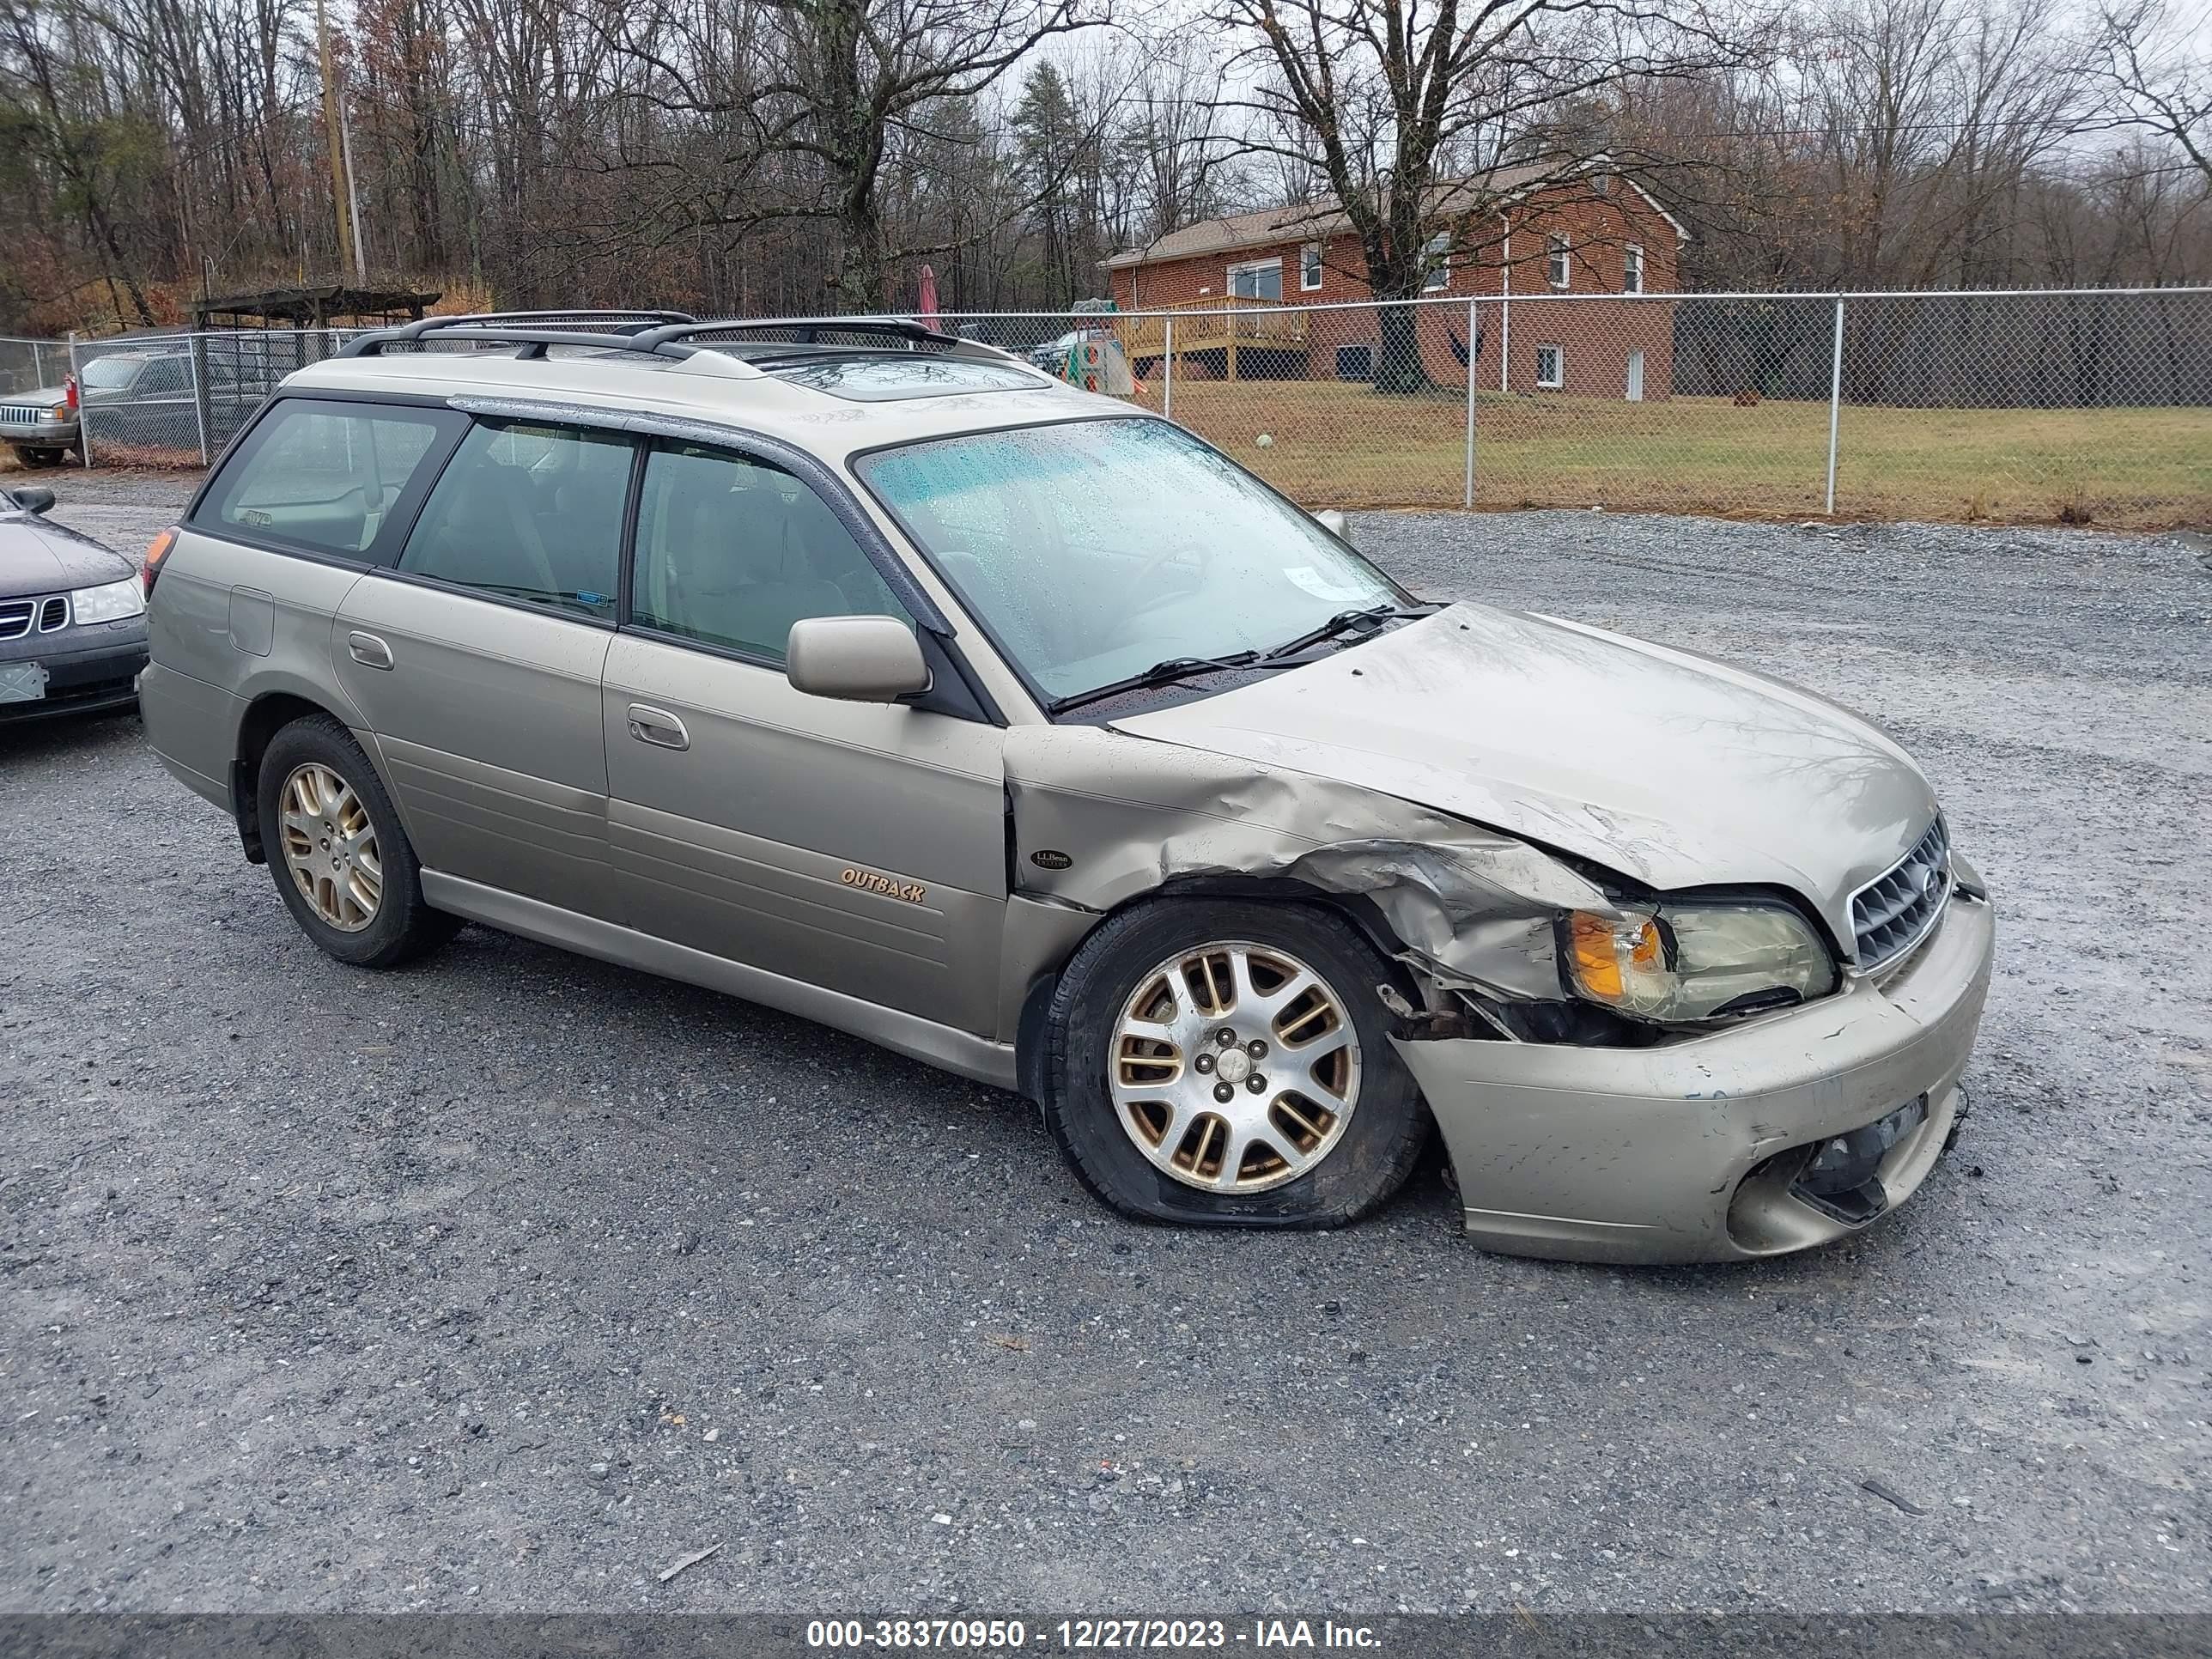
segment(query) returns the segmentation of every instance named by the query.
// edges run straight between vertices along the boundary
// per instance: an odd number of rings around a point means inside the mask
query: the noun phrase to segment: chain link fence
[[[353,331],[328,329],[269,329],[143,334],[69,343],[70,365],[78,386],[82,448],[91,465],[159,467],[205,465],[289,374],[334,355]]]
[[[68,345],[66,341],[0,336],[0,398],[27,398],[31,393],[46,391],[59,392],[69,369]]]
[[[1169,415],[1307,505],[1348,507],[1575,507],[1770,516],[2085,523],[2153,528],[2212,520],[2212,288],[2130,291],[1486,296],[1384,306],[1211,301],[1161,312],[946,315],[946,326]]]
[[[942,314],[939,326],[1012,351],[1077,383],[1166,414],[1311,507],[1573,507],[1767,517],[1820,516],[2161,527],[2212,520],[2212,288],[2092,291],[1485,296],[1382,305],[1305,306],[1243,300],[1152,311]],[[267,329],[71,342],[87,443],[94,465],[198,465],[215,454],[287,374],[334,354],[353,331]],[[12,343],[35,373],[55,368],[52,343],[0,342],[0,369]]]

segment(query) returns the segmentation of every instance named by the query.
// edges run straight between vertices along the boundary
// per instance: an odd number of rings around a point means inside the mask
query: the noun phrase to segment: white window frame
[[[1564,347],[1555,343],[1540,343],[1535,348],[1535,386],[1542,390],[1564,390]],[[1551,354],[1553,369],[1553,378],[1546,380],[1543,367],[1547,352]]]
[[[1302,246],[1299,255],[1300,292],[1316,292],[1322,287],[1325,252],[1322,243],[1310,242]],[[1310,280],[1309,280],[1309,260],[1310,264]]]
[[[1624,252],[1624,272],[1623,292],[1632,294],[1644,293],[1646,269],[1645,251],[1642,244],[1627,244]]]
[[[1424,293],[1440,291],[1449,288],[1451,280],[1450,233],[1443,232],[1431,237],[1422,245],[1425,256],[1442,255],[1424,278]]]
[[[1547,268],[1548,285],[1556,289],[1567,289],[1571,283],[1571,245],[1569,237],[1564,234],[1547,234]]]
[[[1232,306],[1239,300],[1254,296],[1239,296],[1236,291],[1236,279],[1240,273],[1273,270],[1277,275],[1279,289],[1277,300],[1280,299],[1280,277],[1282,274],[1283,256],[1279,254],[1270,258],[1249,260],[1227,264],[1224,272],[1224,293],[1227,301]]]

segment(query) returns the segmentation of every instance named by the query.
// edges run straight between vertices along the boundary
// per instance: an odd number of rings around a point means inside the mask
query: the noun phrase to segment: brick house
[[[1526,167],[1439,191],[1437,258],[1423,299],[1474,301],[1472,348],[1467,304],[1419,307],[1417,332],[1424,365],[1437,384],[1464,386],[1471,368],[1479,389],[1662,400],[1672,393],[1674,303],[1665,299],[1576,304],[1573,296],[1674,294],[1686,228],[1640,185],[1597,166],[1559,179],[1546,167]],[[1119,310],[1199,312],[1175,325],[1176,373],[1206,378],[1369,380],[1379,332],[1372,309],[1298,310],[1371,298],[1359,245],[1342,211],[1329,203],[1268,210],[1198,222],[1104,261]],[[1158,320],[1133,319],[1121,325],[1126,349],[1140,378],[1155,368],[1167,335]],[[1220,307],[1268,307],[1279,303],[1285,313],[1224,321],[1202,313]],[[1453,253],[1454,196],[1480,198],[1482,210],[1464,219]]]

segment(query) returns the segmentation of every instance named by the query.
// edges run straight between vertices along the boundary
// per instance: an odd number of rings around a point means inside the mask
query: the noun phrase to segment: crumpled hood
[[[1658,889],[1769,884],[1793,890],[1817,908],[1849,948],[1850,894],[1897,862],[1925,830],[1936,808],[1932,789],[1909,757],[1871,725],[1802,690],[1686,653],[1571,623],[1463,603],[1309,665],[1206,698],[1111,722],[1122,732],[1352,783],[1583,856]]]

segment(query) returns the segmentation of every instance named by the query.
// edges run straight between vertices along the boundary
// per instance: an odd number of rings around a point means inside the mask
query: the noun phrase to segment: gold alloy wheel
[[[1144,974],[1117,1019],[1109,1059],[1109,1091],[1122,1129],[1152,1165],[1186,1185],[1220,1194],[1251,1194],[1273,1188],[1312,1170],[1341,1139],[1358,1100],[1361,1057],[1358,1033],[1340,997],[1318,975],[1285,951],[1246,942],[1219,942],[1180,952]]]
[[[280,799],[283,854],[295,884],[324,923],[342,932],[360,932],[373,923],[380,905],[383,878],[377,838],[366,808],[350,785],[329,767],[311,761],[296,767],[285,781]]]

